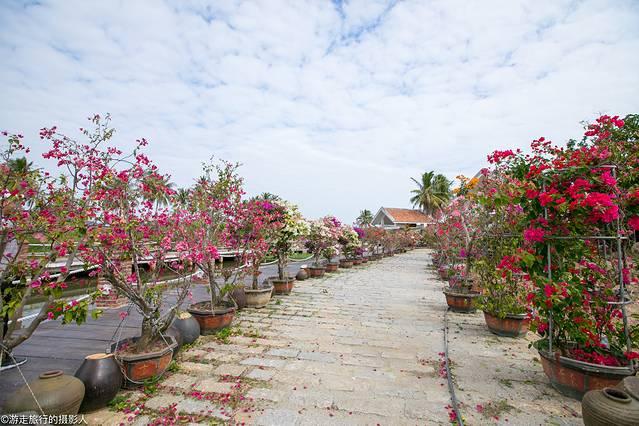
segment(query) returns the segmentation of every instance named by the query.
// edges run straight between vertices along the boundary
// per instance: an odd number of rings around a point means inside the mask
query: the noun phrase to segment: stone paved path
[[[312,425],[414,425],[449,424],[448,412],[449,396],[445,378],[441,378],[439,353],[443,350],[443,318],[446,306],[441,290],[444,284],[428,270],[428,250],[416,250],[371,264],[297,283],[291,296],[278,296],[264,309],[242,311],[235,320],[231,336],[223,342],[211,336],[201,337],[195,346],[179,354],[179,368],[166,376],[156,390],[126,394],[129,415],[104,409],[85,418],[89,424],[157,424],[181,412],[183,423],[199,424]],[[534,362],[535,353],[526,347],[527,342],[494,337],[485,328],[480,313],[471,315],[450,314],[450,349],[456,386],[466,424],[578,424],[579,403],[561,396],[550,388],[539,364]]]

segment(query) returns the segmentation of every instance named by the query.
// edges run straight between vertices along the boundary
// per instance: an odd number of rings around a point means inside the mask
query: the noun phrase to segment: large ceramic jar
[[[605,388],[601,390],[593,390],[586,393],[582,400],[582,415],[585,426],[606,426],[610,425],[621,426],[635,426],[639,425],[639,401],[623,390],[616,388]]]
[[[172,324],[176,328],[178,329],[181,335],[182,344],[192,344],[200,335],[200,327],[199,323],[190,313],[186,312],[182,312],[177,315]]]
[[[300,269],[296,275],[296,280],[301,281],[305,280],[308,278],[308,274],[305,269],[306,268],[300,268]]]
[[[46,415],[77,414],[83,399],[85,391],[84,383],[76,377],[64,374],[62,370],[54,370],[42,373],[37,380],[29,383],[31,390],[25,385],[12,395],[7,401],[4,407],[5,413],[35,412],[40,414],[40,410],[30,391],[32,391],[40,406]]]
[[[121,387],[123,378],[119,365],[115,361],[113,354],[107,354],[99,353],[87,356],[82,364],[75,373],[75,377],[79,379],[83,382],[85,389],[84,397],[80,408],[80,412],[84,413],[93,411],[106,406],[108,402],[114,398]]]

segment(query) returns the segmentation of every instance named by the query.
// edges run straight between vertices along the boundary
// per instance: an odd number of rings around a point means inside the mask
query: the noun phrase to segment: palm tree
[[[186,207],[191,193],[191,189],[189,188],[178,188],[177,192],[176,193],[175,199],[178,205],[182,207]]]
[[[361,226],[367,226],[371,224],[373,220],[373,216],[370,210],[366,209],[364,209],[360,211],[360,215],[356,218],[356,223]]]
[[[415,195],[409,199],[413,205],[422,209],[425,214],[432,214],[438,209],[444,206],[450,200],[451,196],[450,187],[451,183],[443,174],[435,174],[434,171],[422,173],[421,181],[411,178],[419,187],[410,192]]]

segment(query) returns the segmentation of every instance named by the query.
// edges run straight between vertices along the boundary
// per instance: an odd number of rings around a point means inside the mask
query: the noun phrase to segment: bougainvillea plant
[[[481,250],[475,250],[475,259],[473,263],[473,271],[477,276],[481,284],[482,292],[478,305],[486,312],[499,318],[504,318],[508,315],[526,314],[530,312],[530,303],[526,300],[531,288],[529,277],[520,266],[521,260],[519,256],[523,229],[526,223],[523,209],[520,205],[509,203],[514,188],[514,182],[505,174],[493,173],[483,170],[481,179],[473,187],[473,197],[479,206],[477,213],[478,241],[476,245]]]
[[[284,225],[282,221],[284,211],[271,201],[258,199],[253,199],[242,202],[234,215],[229,217],[226,228],[227,246],[233,247],[236,253],[236,258],[240,259],[250,269],[252,278],[251,288],[258,290],[258,277],[261,264],[272,249],[278,232]]]
[[[109,146],[92,145],[89,168],[91,175],[99,177],[83,193],[91,207],[87,230],[88,242],[79,246],[79,254],[86,263],[97,267],[96,273],[101,275],[115,290],[126,296],[142,315],[142,323],[139,339],[128,350],[139,353],[146,352],[162,341],[162,334],[172,322],[176,310],[188,294],[193,259],[201,255],[196,248],[191,246],[180,229],[192,219],[186,213],[178,209],[172,209],[157,201],[169,198],[174,194],[168,183],[168,176],[160,173],[157,168],[143,152],[147,142],[144,138],[136,141],[135,147],[130,155],[124,155],[118,150]],[[51,136],[58,144],[50,154],[61,162],[67,161],[63,155],[75,146],[71,140],[58,139],[54,131]],[[176,292],[176,298],[168,305],[162,294],[170,288]],[[175,277],[169,283],[160,277],[161,271],[171,271]],[[98,117],[96,125],[102,125]]]
[[[197,304],[203,309],[209,309],[213,311],[218,308],[226,308],[228,304],[223,301],[225,295],[232,289],[233,283],[224,285],[219,281],[222,277],[222,267],[217,265],[220,258],[219,249],[223,247],[237,252],[241,257],[239,239],[234,231],[244,226],[244,221],[240,212],[242,206],[243,182],[237,171],[239,165],[223,161],[219,163],[211,161],[203,164],[203,173],[194,186],[189,192],[186,204],[190,219],[188,226],[184,228],[185,238],[193,246],[197,247],[198,256],[194,260],[195,265],[207,281],[209,294],[208,304],[203,302]],[[239,278],[237,274],[232,274],[234,282]]]
[[[329,216],[309,222],[309,232],[305,244],[306,248],[313,254],[314,262],[314,266],[318,267],[321,266],[320,261],[321,257],[327,255],[328,253],[331,258],[337,254],[332,251],[336,246],[339,233],[339,229],[341,224],[336,218]]]
[[[340,246],[342,254],[348,259],[353,259],[358,255],[358,251],[361,247],[361,244],[358,233],[349,225],[342,225],[340,231],[338,238],[338,242]]]
[[[2,134],[8,139],[0,155],[0,311],[2,320],[0,360],[5,363],[7,353],[30,337],[42,321],[58,319],[65,323],[75,322],[79,324],[86,320],[89,303],[100,293],[96,290],[89,293],[89,298],[69,302],[63,294],[68,279],[76,262],[79,248],[87,242],[87,222],[93,207],[83,194],[104,178],[92,171],[91,165],[100,155],[95,147],[111,137],[112,132],[106,127],[98,127],[91,135],[92,145],[80,145],[57,133],[56,128],[42,129],[40,136],[51,149],[43,156],[57,159],[56,171],[60,174],[56,178],[48,173],[35,167],[30,160],[30,149],[25,147],[22,135]],[[26,325],[20,325],[19,319],[25,307],[34,296],[43,296],[46,301]],[[62,265],[57,273],[52,273],[48,267],[52,261]],[[90,118],[94,123],[99,124],[99,116]],[[93,309],[92,314],[96,317],[101,311]],[[63,141],[67,141],[66,148],[62,148]]]
[[[295,244],[308,236],[309,230],[309,223],[304,219],[297,206],[282,200],[276,200],[274,203],[281,216],[281,226],[275,231],[273,239],[273,248],[277,254],[278,264],[278,279],[283,280],[288,277],[287,266],[289,257],[292,253]]]
[[[535,289],[527,296],[535,309],[536,331],[551,338],[540,340],[536,346],[547,350],[549,346],[566,356],[593,363],[611,365],[626,365],[639,354],[628,350],[629,345],[636,348],[639,343],[639,331],[636,326],[624,330],[620,279],[625,286],[636,285],[636,278],[632,275],[633,259],[628,255],[633,236],[639,168],[639,150],[637,144],[637,116],[630,116],[623,120],[618,117],[603,116],[587,126],[584,138],[579,142],[571,142],[565,147],[557,147],[542,137],[532,142],[530,155],[510,150],[494,152],[489,158],[496,172],[505,174],[515,183],[508,203],[521,206],[526,217],[519,267],[530,276]]]

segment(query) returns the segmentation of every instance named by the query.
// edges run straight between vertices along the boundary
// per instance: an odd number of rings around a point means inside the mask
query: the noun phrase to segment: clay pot
[[[254,290],[254,289],[245,288],[246,299],[247,303],[247,307],[257,308],[261,308],[267,305],[270,300],[272,295],[273,287],[271,287]]]
[[[311,273],[310,276],[313,277],[321,277],[324,275],[325,271],[325,267],[321,266],[311,266],[310,269]]]
[[[162,344],[162,348],[145,353],[133,354],[126,354],[118,352],[123,346],[134,344],[140,338],[136,337],[124,339],[111,345],[111,351],[114,355],[116,360],[120,365],[124,375],[123,389],[135,389],[142,386],[146,380],[153,379],[162,375],[165,371],[172,359],[173,353],[177,345],[177,340],[172,336],[164,334],[167,345]]]
[[[296,275],[296,280],[301,281],[305,280],[308,278],[308,274],[305,268],[301,268]]]
[[[580,400],[586,392],[593,390],[599,390],[609,387],[615,387],[625,378],[633,375],[636,372],[630,367],[614,367],[595,364],[584,362],[561,356],[559,352],[551,354],[543,350],[538,350],[544,372],[549,379],[552,386],[561,393],[566,396]]]
[[[35,412],[40,414],[40,410],[31,393],[32,390],[45,415],[77,414],[83,399],[85,392],[85,388],[83,382],[79,379],[73,376],[65,375],[62,370],[53,370],[42,373],[37,380],[29,383],[31,390],[25,385],[10,396],[4,407],[4,412],[7,413]]]
[[[362,259],[360,258],[355,258],[357,259],[353,259],[353,265],[356,266],[361,265],[362,263]]]
[[[75,373],[75,377],[79,379],[83,382],[85,389],[84,397],[79,411],[83,413],[90,412],[105,407],[116,395],[120,389],[123,381],[123,376],[119,366],[115,361],[113,354],[107,354],[100,353],[87,356],[81,365]]]
[[[198,322],[201,335],[210,335],[230,325],[234,317],[236,309],[234,306],[221,307],[217,307],[212,310],[208,308],[211,302],[200,302],[189,306],[187,310]]]
[[[181,336],[182,344],[192,344],[200,335],[200,327],[199,323],[189,312],[183,312],[178,314],[174,320],[172,326],[179,330]]]
[[[475,301],[480,295],[480,293],[471,291],[469,292],[459,292],[455,290],[448,288],[443,291],[446,297],[446,300],[449,307],[453,312],[466,313],[470,313],[476,310],[476,305]]]
[[[347,269],[352,267],[353,265],[353,261],[351,260],[342,259],[339,263],[339,267],[342,268]]]
[[[586,393],[583,398],[582,403],[582,415],[585,426],[606,426],[610,425],[621,426],[634,426],[639,425],[639,401],[625,391],[618,388],[611,388],[607,387],[601,390],[593,390]]]
[[[177,343],[176,347],[174,349],[173,357],[174,359],[177,355],[180,349],[184,344],[184,342],[183,337],[181,331],[174,325],[176,324],[171,324],[164,333],[166,335],[174,337]]]
[[[273,290],[275,294],[280,294],[289,295],[292,290],[294,286],[295,278],[291,277],[288,277],[281,280],[279,278],[275,279],[272,279],[271,282],[273,285]]]
[[[325,265],[325,270],[327,273],[336,272],[338,269],[339,263],[335,262],[330,262]]]
[[[367,256],[365,256],[361,258],[362,265],[363,264],[364,264],[368,263],[369,259],[369,257]]]
[[[526,335],[528,331],[530,323],[530,318],[525,314],[518,315],[512,314],[508,314],[503,319],[484,311],[484,315],[485,321],[489,330],[496,335],[507,337],[522,337]]]

